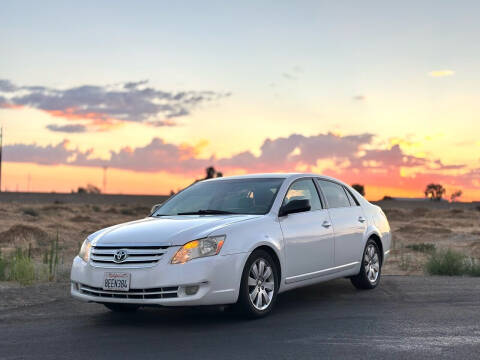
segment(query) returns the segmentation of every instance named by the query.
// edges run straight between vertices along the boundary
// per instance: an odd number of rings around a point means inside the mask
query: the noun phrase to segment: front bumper
[[[77,299],[90,302],[108,303],[127,303],[149,305],[182,306],[211,305],[236,303],[238,296],[241,276],[248,253],[243,253],[228,255],[220,255],[192,260],[184,264],[170,264],[170,259],[179,247],[171,247],[164,255],[161,260],[152,267],[144,268],[127,267],[123,265],[113,268],[106,268],[94,266],[78,257],[74,258],[71,274],[71,295]],[[130,272],[130,292],[103,291],[104,272]],[[189,286],[198,286],[198,291],[192,295],[187,295],[185,289]]]

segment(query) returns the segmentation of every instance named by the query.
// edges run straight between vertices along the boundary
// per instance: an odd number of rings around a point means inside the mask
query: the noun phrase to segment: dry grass
[[[30,246],[33,260],[37,266],[42,264],[42,260],[56,236],[57,230],[59,237],[59,267],[68,277],[68,270],[72,260],[86,236],[95,231],[108,226],[148,216],[151,204],[103,204],[98,202],[94,204],[44,203],[36,204],[0,203],[0,249],[4,256],[13,255],[17,248],[26,249]],[[385,203],[381,205],[389,219],[393,234],[393,242],[391,254],[383,270],[385,274],[422,274],[434,248],[438,251],[449,248],[470,258],[480,259],[480,212],[473,207],[457,208],[452,209],[447,207],[437,208],[433,207],[423,208],[415,206],[398,206],[393,202],[389,202],[388,207]]]
[[[389,202],[388,207],[385,203],[382,207],[390,222],[393,235],[393,244],[390,258],[385,265],[384,274],[420,275],[424,273],[433,253],[443,254],[445,250],[449,249],[468,258],[480,259],[480,212],[473,207],[456,208],[442,207],[437,208],[433,205],[423,208],[399,204],[399,206],[393,202]]]
[[[478,260],[469,258],[464,254],[450,249],[446,249],[432,254],[425,265],[426,272],[431,275],[458,276],[464,275],[480,277],[480,264]]]
[[[78,251],[79,246],[86,236],[99,229],[116,224],[148,216],[148,207],[138,205],[129,207],[124,206],[77,204],[27,204],[5,203],[0,205],[0,248],[5,256],[13,254],[17,248],[26,249],[31,246],[32,257],[37,262],[41,262],[43,256],[56,236],[57,230],[59,235],[59,246],[61,255],[66,263],[70,262]],[[31,216],[34,212],[37,216]]]

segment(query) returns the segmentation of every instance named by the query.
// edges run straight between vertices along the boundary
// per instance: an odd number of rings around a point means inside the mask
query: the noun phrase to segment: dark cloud
[[[198,150],[195,146],[170,144],[159,138],[153,138],[149,144],[135,148],[125,147],[117,151],[111,151],[109,157],[105,159],[95,157],[93,149],[83,151],[71,148],[67,139],[55,145],[17,144],[4,146],[4,159],[8,162],[26,162],[47,165],[60,165],[95,167],[107,166],[111,168],[145,172],[160,172],[181,174],[193,178],[202,173],[206,167],[213,165],[225,173],[242,172],[252,173],[259,172],[278,172],[287,171],[318,172],[338,178],[350,183],[358,182],[380,188],[423,189],[425,185],[431,182],[439,182],[451,188],[475,189],[479,187],[480,169],[468,169],[465,165],[453,164],[445,165],[439,160],[413,156],[404,153],[399,144],[388,148],[376,148],[373,134],[363,134],[344,136],[328,133],[311,136],[305,136],[296,134],[286,137],[265,140],[261,147],[259,155],[246,151],[222,158],[198,158]],[[449,170],[462,170],[461,175],[452,174]],[[408,175],[401,174],[404,168],[409,168]]]
[[[424,166],[428,164],[428,159],[408,155],[406,155],[398,144],[397,144],[388,149],[372,149],[366,150],[363,156],[353,159],[352,163],[357,166],[366,168],[391,167],[407,167]]]
[[[229,96],[231,93],[222,93],[210,91],[190,91],[172,92],[159,90],[149,86],[146,80],[108,86],[85,85],[66,89],[51,88],[40,86],[16,86],[8,80],[0,80],[0,96],[7,100],[0,103],[0,107],[6,107],[25,106],[45,111],[52,115],[78,121],[85,121],[96,126],[107,125],[121,121],[137,122],[155,125],[159,125],[163,121],[189,115],[198,106]]]
[[[55,132],[74,133],[82,133],[87,131],[87,127],[86,126],[81,124],[63,125],[50,124],[45,127],[48,129]]]
[[[58,153],[62,154],[63,162],[73,165],[90,166],[100,166],[107,165],[115,168],[142,171],[196,172],[209,164],[214,163],[222,168],[254,170],[259,171],[288,170],[299,164],[314,167],[318,160],[332,158],[341,160],[348,159],[359,161],[357,165],[361,166],[361,159],[357,159],[357,153],[362,146],[370,144],[373,138],[373,134],[365,134],[346,136],[340,136],[330,133],[311,136],[305,136],[296,134],[271,140],[267,138],[261,147],[260,155],[256,156],[249,151],[242,152],[226,158],[215,158],[205,159],[197,158],[194,146],[170,144],[159,138],[155,138],[146,146],[134,148],[126,147],[118,151],[112,151],[108,160],[92,157],[92,151],[84,152],[77,150],[67,150],[67,142],[65,141],[55,146],[51,145],[43,147],[34,144],[30,145],[13,145],[5,151],[12,155],[5,161],[27,161],[32,158],[34,162],[44,163],[57,162],[59,158]],[[368,160],[375,156],[372,152],[364,157]],[[56,153],[51,153],[54,148]],[[56,160],[50,160],[49,156]]]
[[[342,136],[331,133],[308,136],[295,134],[274,139],[266,139],[260,149],[259,156],[247,150],[224,158],[199,158],[197,148],[191,145],[179,145],[168,143],[159,138],[153,138],[149,144],[133,148],[125,147],[117,151],[112,151],[107,159],[95,157],[93,149],[84,151],[70,148],[69,143],[65,140],[56,145],[41,146],[34,144],[22,144],[8,145],[4,147],[5,161],[12,162],[30,162],[49,165],[62,164],[76,166],[97,167],[106,166],[113,168],[135,171],[175,173],[195,177],[208,166],[213,165],[228,173],[240,170],[244,172],[270,172],[295,171],[300,168],[304,171],[317,172],[322,160],[327,160],[328,167],[321,166],[323,173],[340,178],[348,182],[358,182],[360,177],[365,183],[378,186],[410,186],[422,187],[426,181],[444,181],[450,185],[471,186],[478,180],[479,170],[464,171],[460,177],[441,172],[452,169],[462,169],[466,166],[457,164],[445,165],[439,160],[407,155],[398,144],[386,149],[382,148],[375,148],[374,135],[366,133],[354,135]],[[403,168],[411,168],[415,176],[403,177],[399,171]]]
[[[448,165],[442,164],[444,163],[440,160],[436,160],[434,161],[435,167],[436,169],[447,170],[456,170],[465,168],[467,166],[464,164],[460,164]]]
[[[314,167],[319,159],[333,158],[340,159],[347,159],[354,158],[361,146],[369,144],[373,138],[373,134],[364,134],[348,136],[339,136],[331,133],[308,136],[293,134],[288,137],[279,138],[272,140],[266,139],[261,147],[261,152],[259,156],[255,156],[250,152],[244,152],[227,159],[222,159],[218,160],[219,165],[225,167],[252,168],[260,170],[265,169],[282,169],[295,168],[296,164],[301,164]]]
[[[70,158],[78,153],[78,150],[67,150],[68,140],[64,140],[56,145],[41,146],[36,144],[21,144],[5,145],[3,148],[3,156],[5,161],[10,162],[24,162],[35,163],[45,165],[51,165],[68,164]]]
[[[0,92],[12,92],[17,90],[17,87],[12,83],[8,80],[4,79],[0,79]]]

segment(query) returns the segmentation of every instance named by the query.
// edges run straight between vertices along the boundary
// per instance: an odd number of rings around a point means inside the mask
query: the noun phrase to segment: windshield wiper
[[[226,214],[235,214],[237,213],[227,211],[211,209],[204,209],[206,210],[201,209],[201,210],[189,212],[183,212],[176,214],[179,215],[207,215]]]

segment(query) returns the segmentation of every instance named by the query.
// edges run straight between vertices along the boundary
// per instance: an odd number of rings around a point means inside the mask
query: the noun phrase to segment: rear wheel
[[[139,305],[131,304],[110,303],[104,303],[104,306],[108,308],[110,310],[114,312],[123,312],[121,313],[128,312],[132,312],[136,311],[139,307]]]
[[[369,239],[366,244],[362,260],[361,268],[359,274],[351,278],[352,284],[358,289],[372,289],[376,287],[380,281],[381,271],[381,264],[379,248],[374,240]]]
[[[242,275],[239,297],[236,307],[244,314],[252,318],[260,318],[270,313],[274,306],[278,290],[279,279],[278,278],[278,271],[275,263],[270,254],[263,250],[256,250],[251,254],[246,263]]]

